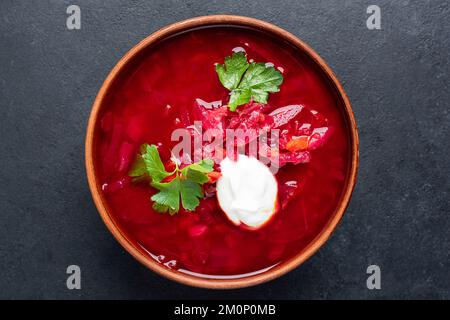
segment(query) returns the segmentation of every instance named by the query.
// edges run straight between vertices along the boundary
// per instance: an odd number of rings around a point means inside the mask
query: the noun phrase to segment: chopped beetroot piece
[[[310,135],[313,128],[323,127],[327,127],[327,120],[316,111],[312,111],[305,107],[300,105],[293,105],[280,108],[275,110],[269,114],[273,117],[275,124],[274,128],[278,128],[281,130],[287,130],[293,135]]]
[[[286,124],[293,119],[301,112],[304,107],[301,105],[287,105],[289,106],[282,107],[275,110],[270,113],[270,116],[272,116],[274,123],[274,127],[277,128],[282,126]]]
[[[258,104],[248,104],[244,106],[249,108],[242,108],[242,110],[230,115],[227,129],[234,129],[235,137],[235,145],[238,147],[242,147],[264,134],[270,131],[273,127],[274,122],[271,116],[263,113],[266,108],[264,105]]]
[[[229,120],[229,122],[227,126],[227,129],[233,129],[239,126],[240,122],[240,118],[237,116],[233,117],[232,116]]]
[[[321,146],[329,135],[329,128],[327,127],[321,127],[319,128],[315,128],[312,133],[310,137],[309,144],[309,150],[314,150]]]
[[[197,105],[204,108],[209,110],[218,108],[222,106],[222,101],[220,100],[209,102],[207,102],[199,98],[197,98],[196,101]]]
[[[296,164],[309,162],[310,154],[306,151],[310,151],[320,147],[328,136],[329,129],[327,125],[327,119],[320,115],[318,112],[299,105],[292,105],[274,110],[271,114],[278,129],[280,129],[279,147],[281,151],[279,160],[280,166],[290,163]]]
[[[270,109],[271,107],[267,104],[258,103],[254,102],[250,102],[238,108],[237,112],[241,115],[249,114],[255,111],[257,111],[261,113],[267,113]]]
[[[168,172],[173,172],[176,168],[176,164],[171,160],[169,161],[168,162],[164,164],[165,170]]]
[[[224,129],[224,123],[223,125],[224,118],[228,113],[228,109],[226,106],[222,107],[212,110],[208,110],[202,107],[197,105],[193,110],[193,121],[201,121],[202,123],[203,130],[216,129]]]
[[[296,152],[286,152],[280,153],[279,158],[279,166],[281,167],[288,163],[297,164],[310,162],[311,156],[309,152],[307,151],[298,151]]]
[[[202,150],[194,150],[194,159],[211,158],[217,165],[226,155],[226,145],[217,146],[211,142],[213,138],[221,135],[229,139],[233,139],[234,145],[237,149],[227,156],[234,158],[241,149],[245,150],[248,144],[267,133],[272,129],[276,128],[280,130],[279,139],[279,151],[269,146],[275,142],[268,136],[265,143],[259,143],[258,156],[271,159],[279,156],[279,166],[282,167],[288,163],[297,164],[310,162],[311,155],[308,151],[313,150],[322,145],[328,131],[327,120],[315,110],[310,110],[302,105],[290,105],[276,109],[269,113],[271,106],[253,102],[242,106],[235,112],[230,112],[227,106],[213,107],[202,100],[197,99],[193,113],[193,121],[201,121],[204,132],[209,131],[209,142],[203,142]],[[198,133],[192,123],[189,127],[193,136]],[[226,129],[234,129],[233,136],[227,135]]]
[[[310,136],[312,131],[312,127],[310,123],[302,123],[302,124],[297,126],[296,130],[296,134],[299,135],[303,135]]]

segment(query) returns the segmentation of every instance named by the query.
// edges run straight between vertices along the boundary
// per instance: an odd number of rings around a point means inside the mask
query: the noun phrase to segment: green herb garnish
[[[154,209],[159,212],[167,212],[172,215],[178,212],[180,208],[180,199],[182,207],[186,210],[193,211],[199,204],[199,199],[204,197],[203,191],[201,186],[209,180],[207,173],[213,172],[213,161],[209,159],[203,160],[184,167],[180,169],[177,162],[174,160],[176,168],[171,172],[167,172],[161,160],[157,147],[154,145],[145,144],[141,146],[141,151],[137,156],[129,172],[129,176],[133,177],[133,181],[140,181],[150,177],[152,186],[160,191],[151,197]],[[167,182],[162,181],[166,178]]]
[[[254,101],[261,103],[267,103],[268,96],[269,92],[278,92],[283,79],[282,74],[271,66],[268,66],[264,63],[248,63],[244,52],[236,52],[225,58],[224,64],[217,64],[216,69],[219,79],[224,87],[231,91],[230,98],[228,105],[231,111],[235,111],[238,106],[249,102],[252,97]]]

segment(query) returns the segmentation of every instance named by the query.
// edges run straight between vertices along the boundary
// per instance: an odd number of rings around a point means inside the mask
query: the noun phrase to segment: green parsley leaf
[[[180,190],[182,205],[185,210],[192,211],[200,204],[199,199],[204,197],[203,191],[200,185],[192,180],[187,179],[185,180],[180,180]]]
[[[153,187],[159,190],[159,192],[153,195],[150,199],[154,201],[153,208],[160,212],[168,212],[172,215],[179,211],[179,203],[180,197],[179,193],[180,187],[180,180],[178,176],[172,180],[168,182],[163,183],[159,182],[151,182]]]
[[[155,145],[151,145],[145,144],[143,148],[145,152],[142,154],[142,158],[145,164],[147,172],[152,179],[153,182],[159,182],[172,174],[166,171],[164,166],[162,162],[157,148]]]
[[[188,169],[198,171],[202,173],[207,173],[212,171],[213,169],[214,162],[210,159],[205,159],[195,163],[191,164],[185,167],[181,170],[184,174]]]
[[[205,183],[209,180],[208,176],[204,173],[196,170],[194,169],[188,168],[185,175],[186,179],[197,183],[201,185]]]
[[[242,76],[245,72],[249,66],[247,59],[244,52],[237,52],[232,55],[225,58],[224,64],[216,64],[216,71],[223,86],[229,90],[232,90],[236,88],[241,80]]]
[[[146,166],[141,154],[137,154],[134,161],[128,174],[129,176],[135,178],[143,176],[147,174],[147,171]]]
[[[283,80],[282,74],[271,66],[267,66],[263,63],[254,63],[249,64],[243,52],[234,53],[231,57],[226,57],[224,65],[216,64],[216,71],[222,84],[226,88],[231,91],[230,98],[228,105],[231,111],[235,111],[238,106],[247,103],[253,98],[254,102],[267,103],[269,93],[278,92]]]
[[[279,71],[275,70],[272,66],[268,67],[263,63],[252,63],[245,74],[239,86],[240,89],[245,88],[251,90],[251,94],[255,101],[262,103],[267,103],[268,92],[279,92],[279,87],[283,81],[283,77]]]
[[[180,199],[182,207],[186,210],[193,211],[199,204],[199,199],[204,197],[203,191],[201,186],[209,180],[207,173],[213,171],[214,161],[207,159],[191,164],[179,170],[178,165],[173,172],[167,172],[161,160],[157,147],[154,145],[143,144],[141,148],[141,153],[137,155],[136,159],[128,174],[135,179],[142,180],[143,177],[151,177],[151,186],[158,190],[151,198],[154,210],[164,213],[167,212],[172,215],[178,212],[180,208]],[[174,176],[169,182],[162,182],[165,178],[170,176]]]
[[[177,211],[169,210],[169,207],[161,204],[157,202],[154,202],[152,206],[154,210],[158,212],[163,213],[169,212],[170,215],[174,215],[176,212]]]
[[[235,111],[237,107],[237,106],[245,104],[249,102],[251,98],[251,90],[247,89],[243,90],[236,90],[232,91],[228,105],[230,111]]]
[[[182,175],[186,177],[187,180],[193,181],[201,185],[205,183],[209,180],[209,177],[205,174],[213,171],[213,167],[214,163],[211,159],[205,159],[198,162],[185,167],[181,170]]]

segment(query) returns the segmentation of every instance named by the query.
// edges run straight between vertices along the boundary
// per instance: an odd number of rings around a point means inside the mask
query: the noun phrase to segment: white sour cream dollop
[[[221,172],[221,176],[217,182],[217,197],[221,208],[229,219],[236,225],[244,224],[249,227],[254,228],[258,228],[268,221],[276,211],[276,204],[278,188],[276,179],[268,167],[254,157],[249,157],[245,155],[239,155],[237,161],[233,161],[227,157],[220,162]]]

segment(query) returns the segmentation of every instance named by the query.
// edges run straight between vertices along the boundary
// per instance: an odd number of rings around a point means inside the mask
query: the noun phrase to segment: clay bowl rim
[[[356,182],[359,159],[359,146],[356,122],[353,113],[349,100],[343,88],[332,71],[321,57],[310,47],[301,40],[289,32],[270,23],[249,17],[228,15],[212,15],[193,18],[171,24],[151,34],[135,46],[122,57],[109,74],[100,89],[93,105],[87,127],[85,159],[88,181],[94,202],[102,219],[109,230],[120,244],[136,259],[144,265],[158,274],[167,278],[184,284],[198,287],[218,289],[228,289],[252,286],[278,278],[297,267],[310,257],[327,241],[342,217],[347,207]],[[343,112],[348,127],[351,146],[351,161],[347,179],[347,183],[340,202],[333,216],[324,228],[307,247],[290,259],[262,273],[240,278],[224,279],[214,279],[198,277],[166,268],[144,252],[142,248],[138,249],[115,222],[108,212],[107,204],[102,195],[100,183],[97,179],[94,167],[94,136],[98,115],[102,107],[104,99],[116,78],[141,51],[161,40],[175,34],[195,28],[218,25],[248,27],[268,33],[291,44],[297,49],[303,52],[317,64],[335,87],[339,96],[342,100],[344,108]]]

